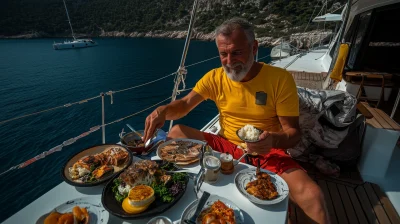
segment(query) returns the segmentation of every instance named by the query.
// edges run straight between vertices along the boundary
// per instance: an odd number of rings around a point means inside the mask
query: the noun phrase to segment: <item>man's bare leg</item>
[[[303,170],[297,169],[290,169],[280,175],[287,183],[289,187],[290,191],[290,198],[303,210],[305,214],[317,223],[329,223],[328,215],[324,200],[324,197],[319,187]],[[169,138],[188,138],[201,140],[205,140],[202,132],[196,129],[187,126],[181,125],[175,125],[171,130],[168,135]]]
[[[187,138],[201,140],[201,141],[205,140],[205,139],[202,132],[196,129],[183,125],[182,125],[179,124],[172,127],[168,134],[168,138],[172,139],[175,138]]]
[[[321,190],[317,184],[301,169],[294,168],[286,171],[280,175],[287,183],[290,191],[290,199],[295,202],[314,223],[330,223],[328,214],[325,203],[324,196]]]

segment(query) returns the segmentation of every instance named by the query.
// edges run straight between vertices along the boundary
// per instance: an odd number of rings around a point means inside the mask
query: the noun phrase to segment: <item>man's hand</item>
[[[156,128],[162,128],[166,120],[176,120],[181,118],[187,114],[195,107],[205,99],[199,94],[192,90],[189,94],[182,98],[183,99],[176,100],[167,105],[159,107],[150,114],[146,119],[145,123],[145,127],[143,141],[147,142],[146,141],[151,138],[154,133]]]
[[[151,138],[154,133],[156,128],[160,128],[164,125],[166,118],[166,114],[164,108],[165,107],[159,107],[153,111],[149,116],[147,116],[145,123],[145,127],[143,139],[144,142]]]
[[[273,138],[271,134],[267,131],[264,131],[259,137],[259,139],[260,141],[253,143],[247,143],[247,149],[249,153],[257,153],[261,155],[265,155],[265,154],[269,153],[270,149],[273,148]]]

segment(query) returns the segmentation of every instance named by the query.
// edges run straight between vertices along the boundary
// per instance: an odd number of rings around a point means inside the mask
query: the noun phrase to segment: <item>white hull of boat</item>
[[[76,39],[78,40],[70,41],[66,41],[62,43],[55,43],[54,42],[53,47],[55,50],[70,49],[79,48],[83,48],[97,46],[97,44],[95,41],[88,39]]]
[[[280,45],[278,45],[276,46],[271,49],[271,51],[270,55],[272,59],[276,59],[285,58],[291,55],[291,54],[293,50],[288,43],[284,43]]]

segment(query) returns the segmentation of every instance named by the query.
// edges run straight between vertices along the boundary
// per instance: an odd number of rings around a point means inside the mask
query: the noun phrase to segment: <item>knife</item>
[[[189,220],[185,219],[184,222],[188,224],[196,224],[196,221],[202,210],[205,204],[210,196],[210,193],[209,193],[205,191],[204,190],[203,194],[198,203],[197,206],[196,210],[194,214]]]

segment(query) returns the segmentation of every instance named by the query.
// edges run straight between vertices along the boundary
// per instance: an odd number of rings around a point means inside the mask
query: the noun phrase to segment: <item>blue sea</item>
[[[110,39],[95,39],[100,45],[92,48],[56,51],[51,47],[54,41],[60,42],[62,39],[0,40],[0,122],[5,120],[98,96],[103,92],[116,91],[149,82],[175,72],[179,66],[184,45],[184,40],[135,38],[131,39]],[[94,126],[101,125],[101,97],[84,103],[71,106],[0,124],[0,173],[62,143],[87,131]],[[56,152],[22,169],[12,171],[0,177],[0,223],[63,181],[59,171],[70,156],[88,147],[102,143],[101,129],[66,147],[60,152]],[[171,96],[174,76],[171,76],[160,81],[141,87],[113,95],[113,105],[109,96],[105,98],[106,123],[116,120],[142,110]],[[205,101],[185,117],[175,122],[200,129],[218,113],[213,101]],[[185,65],[187,66],[219,55],[214,42],[191,41]],[[106,143],[115,143],[119,141],[118,133],[124,128],[128,132],[126,125],[128,123],[138,130],[143,129],[145,117],[154,109],[151,109],[130,118],[106,127]],[[190,89],[208,70],[220,66],[219,58],[189,67],[185,86]],[[269,55],[270,49],[260,48],[259,58]],[[269,56],[260,61],[269,62]],[[169,121],[163,129],[168,130]],[[186,94],[182,93],[178,98]]]

